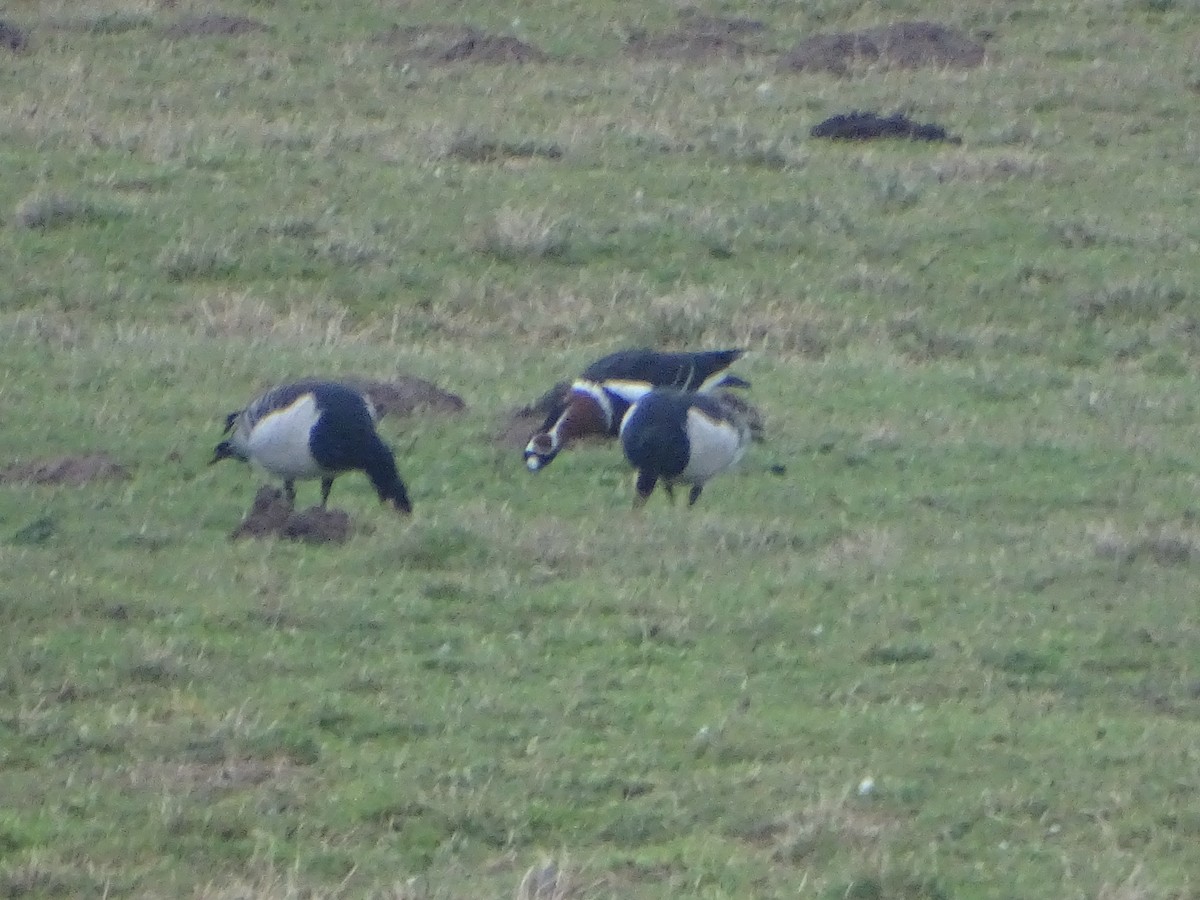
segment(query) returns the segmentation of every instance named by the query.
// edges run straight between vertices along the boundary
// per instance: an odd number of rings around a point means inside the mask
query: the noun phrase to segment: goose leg
[[[320,505],[322,509],[326,508],[328,499],[334,479],[332,478],[323,478],[321,481],[321,501]]]
[[[292,480],[284,480],[284,494],[290,508],[291,507],[295,507],[295,497],[296,499],[295,482]]]
[[[647,500],[654,489],[658,480],[657,477],[647,472],[639,472],[636,484],[636,493],[633,505],[635,510],[644,506]]]
[[[702,485],[697,484],[693,485],[689,493],[688,504],[690,506],[694,505],[699,498],[702,492]]]

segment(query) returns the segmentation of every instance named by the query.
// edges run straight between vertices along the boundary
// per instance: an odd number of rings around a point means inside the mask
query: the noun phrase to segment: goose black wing
[[[672,387],[687,391],[695,391],[715,375],[722,372],[743,355],[744,349],[735,349],[689,352],[662,352],[649,349],[635,349],[615,352],[593,363],[580,375],[583,380],[601,383],[608,381],[629,381],[645,383],[655,387]],[[727,386],[747,386],[747,382],[733,376],[726,376],[722,383]]]

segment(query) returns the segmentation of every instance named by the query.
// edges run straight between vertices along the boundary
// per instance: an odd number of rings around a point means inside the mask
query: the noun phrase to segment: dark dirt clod
[[[289,505],[282,490],[268,485],[260,488],[256,494],[251,509],[230,535],[231,540],[246,538],[263,538],[275,536],[312,543],[346,543],[352,530],[352,523],[348,514],[343,511],[323,509],[315,506],[301,512],[295,512]]]
[[[74,456],[66,456],[10,466],[0,472],[0,483],[22,482],[42,484],[61,484],[80,486],[91,482],[105,480],[123,480],[131,477],[128,469],[106,454],[99,453]]]
[[[460,396],[444,390],[424,379],[408,376],[399,376],[394,379],[386,381],[355,377],[344,379],[345,383],[366,395],[374,406],[380,419],[388,415],[407,416],[419,410],[451,414],[457,414],[466,409],[466,403]]]
[[[28,48],[28,32],[22,28],[0,20],[0,46],[16,53],[25,52]]]
[[[874,112],[854,111],[849,113],[831,116],[812,128],[810,136],[835,140],[865,140],[885,138],[901,138],[925,141],[943,141],[953,143],[962,143],[960,138],[948,135],[944,127],[934,124],[917,123],[898,112],[886,118]]]
[[[779,71],[824,71],[846,76],[855,64],[879,62],[899,68],[915,68],[930,66],[972,68],[981,65],[986,54],[983,45],[956,29],[936,23],[913,21],[855,32],[819,34],[800,42],[779,60]]]
[[[264,23],[247,17],[218,14],[205,14],[184,17],[172,24],[164,27],[161,32],[163,36],[172,39],[211,36],[232,36],[268,30]]]

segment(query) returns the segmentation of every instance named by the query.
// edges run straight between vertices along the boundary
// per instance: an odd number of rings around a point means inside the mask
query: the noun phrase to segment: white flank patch
[[[252,460],[276,476],[285,479],[300,479],[321,477],[325,472],[312,457],[309,446],[309,432],[320,416],[313,394],[309,393],[303,395],[289,406],[269,413],[256,422],[249,436],[247,444]]]
[[[712,477],[736,464],[744,453],[745,445],[740,431],[733,423],[713,418],[694,407],[688,409],[686,427],[690,445],[689,463],[677,481],[687,483],[702,484]]]
[[[536,471],[541,468],[541,460],[535,456],[531,456],[526,459],[527,468],[531,471]]]
[[[602,383],[602,389],[620,398],[631,405],[652,390],[652,386],[645,382],[616,380],[609,380]]]

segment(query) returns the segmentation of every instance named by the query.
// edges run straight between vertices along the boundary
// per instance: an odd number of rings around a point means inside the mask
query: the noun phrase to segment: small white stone
[[[862,779],[858,786],[858,792],[859,796],[870,796],[875,790],[875,780],[869,776]]]

